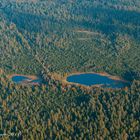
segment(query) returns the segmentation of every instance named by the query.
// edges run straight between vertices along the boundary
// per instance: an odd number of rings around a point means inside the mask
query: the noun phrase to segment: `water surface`
[[[100,75],[101,74],[90,73],[87,73],[83,74],[76,74],[68,76],[66,80],[69,82],[70,82],[83,85],[88,86],[101,85],[101,87],[117,88],[123,88],[129,85],[128,82],[125,82],[121,80],[116,80],[109,78],[111,77]]]
[[[32,79],[27,76],[21,76],[19,75],[17,76],[18,75],[12,77],[12,81],[15,83],[30,83],[37,84],[41,83],[42,80],[38,78],[36,79]]]

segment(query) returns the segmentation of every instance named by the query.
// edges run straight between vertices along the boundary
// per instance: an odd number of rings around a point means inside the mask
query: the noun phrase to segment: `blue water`
[[[30,83],[41,83],[42,80],[38,78],[38,79],[33,80],[25,76],[13,76],[12,79],[13,82],[18,83],[23,83],[25,82]]]
[[[31,79],[27,78],[29,77],[21,76],[13,76],[12,79],[12,81],[16,83],[20,83]]]
[[[67,77],[67,81],[70,82],[76,83],[87,86],[91,86],[99,84],[99,85],[102,84],[102,87],[117,88],[122,88],[128,86],[128,83],[126,82],[122,82],[124,81],[110,79],[109,77],[100,75],[99,74],[89,73],[87,74],[82,74],[72,75]]]

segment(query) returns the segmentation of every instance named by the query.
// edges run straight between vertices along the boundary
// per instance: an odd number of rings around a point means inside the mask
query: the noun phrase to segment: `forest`
[[[5,140],[45,140],[50,139],[54,140],[58,139],[75,140],[89,139],[102,140],[136,140],[140,139],[140,59],[140,4],[139,0],[87,0],[37,0],[0,0],[0,139]],[[116,89],[98,87],[88,88],[81,86],[65,84],[60,80],[54,78],[54,73],[62,77],[75,72],[104,72],[121,77],[121,78],[131,82],[130,86],[124,88]],[[35,75],[41,78],[42,82],[38,85],[27,85],[14,83],[8,76],[13,74]]]

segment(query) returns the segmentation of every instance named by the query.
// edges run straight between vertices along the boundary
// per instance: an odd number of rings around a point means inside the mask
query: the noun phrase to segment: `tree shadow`
[[[129,71],[125,72],[125,74],[123,76],[124,79],[129,81],[133,81],[135,79],[136,80],[140,79],[140,73],[132,71]]]

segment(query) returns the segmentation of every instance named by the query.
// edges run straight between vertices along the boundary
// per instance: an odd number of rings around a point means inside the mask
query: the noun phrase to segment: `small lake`
[[[77,84],[79,84],[87,86],[101,85],[101,87],[116,88],[123,88],[127,86],[129,86],[129,82],[125,82],[121,80],[116,80],[112,79],[108,76],[104,76],[99,74],[91,73],[86,73],[84,74],[76,74],[68,76],[66,80],[69,82]]]
[[[11,78],[14,83],[25,83],[36,84],[40,84],[42,80],[38,78],[36,79],[29,78],[28,76],[21,76],[19,75],[17,76],[18,75],[14,76]]]

